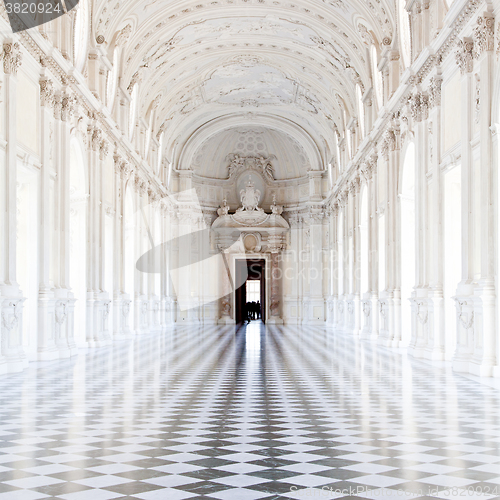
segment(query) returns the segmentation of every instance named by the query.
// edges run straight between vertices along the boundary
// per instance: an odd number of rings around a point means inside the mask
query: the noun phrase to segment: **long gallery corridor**
[[[229,500],[324,498],[500,498],[500,394],[491,379],[474,379],[320,327],[269,327],[257,322],[241,327],[179,327],[159,335],[146,335],[98,350],[88,350],[69,360],[32,364],[23,373],[2,377],[0,384],[0,500],[33,500],[52,497],[68,500],[148,499],[174,500],[202,498]]]

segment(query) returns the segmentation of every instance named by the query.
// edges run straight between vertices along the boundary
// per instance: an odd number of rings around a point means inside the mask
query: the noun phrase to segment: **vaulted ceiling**
[[[120,30],[127,35],[125,43],[120,46],[121,86],[130,88],[138,81],[139,114],[147,118],[153,113],[153,134],[158,136],[164,131],[164,151],[171,161],[179,163],[187,144],[196,137],[197,143],[191,146],[195,152],[208,140],[226,130],[250,125],[285,134],[307,150],[311,143],[317,150],[316,158],[309,158],[312,168],[323,168],[331,153],[335,128],[342,130],[345,126],[345,120],[357,115],[356,83],[363,92],[372,87],[368,45],[373,42],[378,48],[395,38],[395,0],[218,0],[207,2],[203,0],[106,0],[102,0],[96,5],[93,15],[94,36],[104,36],[111,57]]]

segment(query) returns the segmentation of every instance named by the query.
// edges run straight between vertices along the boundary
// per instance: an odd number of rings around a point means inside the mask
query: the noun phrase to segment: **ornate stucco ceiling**
[[[345,128],[345,121],[357,114],[356,83],[363,92],[372,87],[367,44],[373,40],[376,46],[387,45],[394,36],[395,0],[218,0],[205,3],[200,0],[148,0],[143,2],[112,0],[98,3],[94,13],[94,36],[103,35],[110,59],[119,31],[125,29],[128,38],[121,48],[121,86],[130,89],[135,82],[139,83],[139,113],[147,117],[154,102],[153,131],[154,136],[164,133],[165,155],[179,168],[191,168],[180,160],[185,157],[185,147],[196,137],[197,144],[191,144],[192,151],[197,151],[210,138],[216,136],[215,124],[222,130],[227,130],[229,121],[232,127],[247,127],[249,114],[260,118],[253,125],[267,128],[262,133],[275,134],[279,131],[301,144],[307,155],[312,168],[323,168],[331,155],[334,130]],[[296,176],[300,168],[295,163],[289,174]],[[289,129],[301,129],[293,137]],[[311,158],[311,143],[316,150]]]

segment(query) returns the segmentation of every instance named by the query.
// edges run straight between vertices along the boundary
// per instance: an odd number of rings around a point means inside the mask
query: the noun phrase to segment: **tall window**
[[[382,76],[378,68],[378,60],[376,47],[372,44],[371,51],[371,60],[373,75],[373,83],[377,100],[378,107],[381,108],[383,105],[383,85]]]
[[[131,98],[130,106],[129,121],[129,139],[132,140],[135,127],[136,116],[137,110],[137,100],[138,88],[137,84],[135,84],[132,91]]]
[[[361,134],[361,138],[364,138],[365,134],[365,121],[364,104],[362,100],[362,93],[361,89],[359,85],[356,85],[356,93],[358,104],[358,109],[359,107],[358,114],[358,120]]]
[[[82,72],[84,68],[87,56],[89,33],[89,15],[88,0],[81,0],[78,7],[76,14],[74,34],[74,57],[75,67],[78,71]]]
[[[411,39],[410,26],[409,15],[405,7],[406,1],[404,0],[399,0],[399,8],[400,28],[402,55],[405,68],[409,67],[411,64]]]
[[[108,73],[107,90],[107,106],[110,111],[112,109],[116,92],[117,87],[118,75],[118,60],[119,50],[116,46],[113,53],[113,60],[112,62],[113,66],[112,70]]]

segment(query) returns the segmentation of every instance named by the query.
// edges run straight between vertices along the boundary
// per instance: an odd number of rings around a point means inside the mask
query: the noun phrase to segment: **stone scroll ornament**
[[[4,0],[4,4],[7,12],[12,30],[15,33],[39,26],[53,20],[66,14],[78,5],[79,0]]]

